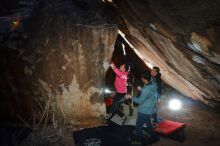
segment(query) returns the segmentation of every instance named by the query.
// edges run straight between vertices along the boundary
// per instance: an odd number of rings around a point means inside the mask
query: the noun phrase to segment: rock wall
[[[21,14],[19,21],[20,25],[4,34],[1,53],[1,95],[4,99],[1,99],[1,118],[6,119],[13,119],[18,118],[26,121],[34,119],[38,121],[46,120],[54,122],[70,122],[73,124],[83,124],[96,125],[99,123],[96,119],[105,112],[105,107],[100,98],[101,90],[104,83],[105,74],[114,49],[114,44],[116,40],[118,32],[117,26],[106,22],[101,18],[94,17],[93,21],[87,19],[89,14],[75,4],[70,1],[61,1],[57,0],[56,2],[52,1],[47,3],[39,3],[40,7],[35,8],[28,18],[24,18]]]

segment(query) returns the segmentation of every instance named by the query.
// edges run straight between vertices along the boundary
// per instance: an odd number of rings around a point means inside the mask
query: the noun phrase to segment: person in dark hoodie
[[[158,117],[157,113],[158,111],[158,107],[160,103],[162,91],[162,81],[161,77],[160,68],[155,66],[151,71],[151,77],[152,75],[151,80],[152,84],[155,84],[157,89],[157,93],[156,100],[157,98],[156,107],[156,112],[152,114],[153,120],[153,125],[154,127],[158,126]]]

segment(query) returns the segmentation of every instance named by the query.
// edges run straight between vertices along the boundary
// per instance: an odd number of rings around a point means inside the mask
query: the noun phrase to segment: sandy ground
[[[174,141],[170,139],[161,138],[161,140],[155,144],[153,145],[158,146],[219,146],[220,144],[220,114],[209,107],[208,107],[202,103],[193,100],[182,95],[178,92],[171,89],[164,94],[165,98],[162,104],[161,111],[160,109],[159,116],[165,118],[163,119],[168,119],[177,121],[182,122],[186,124],[185,132],[186,140],[182,143]],[[176,98],[182,101],[182,106],[181,110],[174,112],[170,111],[168,108],[168,101],[173,98]]]
[[[172,89],[167,89],[164,95],[164,99],[161,104],[161,107],[159,111],[159,117],[165,119],[177,121],[182,122],[186,124],[185,132],[186,140],[183,142],[174,141],[174,140],[162,137],[157,143],[153,144],[153,146],[220,146],[220,114],[209,107],[198,101],[193,100],[184,96],[178,92]],[[79,129],[80,125],[77,126],[61,127],[60,132],[52,129],[47,132],[51,133],[43,137],[39,137],[39,140],[35,138],[42,133],[42,130],[36,131],[31,134],[27,139],[22,142],[21,146],[31,145],[29,141],[34,140],[41,141],[41,143],[36,143],[36,145],[44,145],[51,146],[49,145],[58,146],[74,146],[75,144],[73,138],[73,131]],[[168,104],[169,100],[174,98],[179,99],[182,103],[182,108],[178,111],[172,111],[168,108]],[[132,117],[128,117],[126,124],[129,125],[134,125],[136,120],[136,109]],[[117,123],[121,124],[121,119],[116,115],[112,120]],[[91,119],[87,119],[83,126],[89,126],[90,120],[95,121]],[[126,115],[128,115],[128,106],[125,105],[124,108]]]

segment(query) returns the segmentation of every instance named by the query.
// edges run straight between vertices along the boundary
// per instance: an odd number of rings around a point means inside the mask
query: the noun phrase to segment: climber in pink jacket
[[[123,102],[119,102],[120,100],[124,98],[124,97],[127,92],[127,82],[128,70],[128,66],[126,64],[122,64],[119,66],[119,70],[112,62],[110,66],[111,67],[116,75],[114,83],[116,91],[116,94],[113,100],[113,102],[112,106],[108,115],[106,115],[106,119],[110,119],[115,113],[119,115],[122,119],[122,125],[124,125],[127,119],[128,118],[124,115],[123,108]]]
[[[118,70],[117,66],[116,68],[114,64],[111,64],[111,68],[112,68],[116,75],[114,83],[116,90],[117,93],[127,93],[127,80],[128,72],[126,70],[125,64],[122,64],[119,68]]]

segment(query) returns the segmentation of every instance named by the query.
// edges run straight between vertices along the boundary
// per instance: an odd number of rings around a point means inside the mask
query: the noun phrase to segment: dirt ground
[[[220,114],[216,111],[198,101],[193,100],[184,96],[178,92],[170,88],[165,91],[159,112],[159,118],[182,122],[186,124],[185,131],[184,129],[186,139],[184,142],[180,142],[167,138],[161,137],[159,141],[152,146],[220,146]],[[72,125],[67,127],[61,127],[63,128],[57,131],[52,129],[49,130],[50,134],[47,134],[47,136],[41,137],[37,140],[42,142],[35,145],[45,145],[50,146],[48,145],[58,146],[62,145],[63,146],[73,146],[75,145],[72,134],[74,130],[80,129],[80,124],[76,126]],[[178,111],[172,111],[168,108],[168,104],[169,100],[174,98],[179,99],[182,103],[182,108]],[[20,146],[30,145],[30,141],[34,138],[36,141],[36,137],[43,132],[39,130],[32,133],[29,137],[24,140]],[[136,109],[132,117],[128,117],[126,124],[131,125],[135,125],[136,115]],[[90,125],[95,123],[88,121],[95,121],[90,117],[89,119],[85,119],[86,123],[82,123],[82,127],[90,127],[89,123]],[[116,116],[112,119],[117,123],[120,123],[120,118]],[[125,112],[128,116],[128,109],[125,105]]]
[[[219,146],[220,144],[220,113],[198,101],[193,100],[184,96],[178,92],[172,89],[167,89],[165,94],[165,98],[162,104],[162,106],[159,113],[159,116],[165,118],[163,119],[168,119],[177,121],[182,122],[186,124],[185,132],[186,140],[183,142],[177,142],[173,140],[165,138],[161,138],[159,142],[153,145],[156,146]],[[167,108],[168,102],[171,98],[176,98],[182,101],[182,106],[181,110],[173,112],[172,112]]]
[[[184,96],[182,94],[171,88],[167,88],[163,94],[163,98],[161,103],[161,107],[158,114],[159,118],[181,122],[186,124],[186,126],[184,130],[186,140],[183,142],[174,141],[174,140],[162,137],[159,139],[161,140],[156,143],[152,145],[157,146],[219,146],[220,144],[220,113],[200,102]],[[169,109],[168,104],[171,99],[178,99],[180,100],[182,104],[182,108],[181,109],[177,111],[173,111]],[[126,124],[131,125],[135,125],[136,115],[136,111],[135,111],[133,116],[132,117],[128,117],[128,120]],[[121,119],[119,117],[115,116],[113,119],[113,121],[119,124],[121,123]],[[128,109],[125,105],[125,112],[129,110]]]

